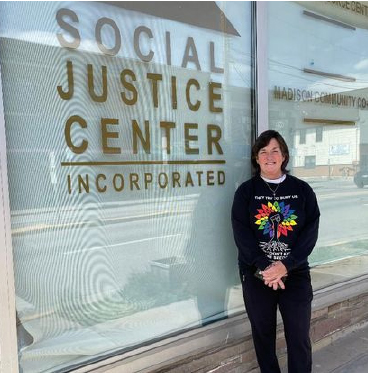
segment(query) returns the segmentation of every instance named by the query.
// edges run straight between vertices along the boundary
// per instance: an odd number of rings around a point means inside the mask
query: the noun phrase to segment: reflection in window
[[[316,142],[322,142],[323,140],[323,127],[317,127],[316,130]]]
[[[310,169],[315,168],[316,164],[316,157],[314,156],[306,156],[305,159],[305,168],[306,168]]]
[[[356,216],[361,221],[368,221],[367,197],[357,186],[362,187],[360,169],[368,169],[368,107],[367,103],[368,83],[368,44],[364,42],[368,37],[368,31],[361,19],[361,15],[349,12],[338,2],[268,2],[268,30],[269,122],[272,129],[281,130],[291,150],[291,171],[294,175],[306,180],[313,186],[319,201],[321,213],[321,222],[318,243],[310,259],[312,265],[366,253],[368,246],[368,232],[364,226],[356,223]],[[278,112],[285,112],[287,120],[281,123]],[[341,21],[354,27],[342,27]],[[340,23],[326,21],[326,19],[340,21]],[[309,16],[312,12],[319,17]]]
[[[236,252],[229,216],[235,187],[250,176],[251,110],[251,4],[244,2],[37,2],[0,2],[0,53],[7,146],[18,333],[19,363],[24,372],[69,371],[68,367],[127,349],[132,350],[143,344],[241,312],[244,308],[237,272]],[[102,101],[96,96],[105,91]],[[33,93],[24,94],[24,86]]]

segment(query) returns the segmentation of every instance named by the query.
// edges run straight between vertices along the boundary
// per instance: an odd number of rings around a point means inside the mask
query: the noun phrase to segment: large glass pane
[[[236,255],[230,224],[230,207],[235,188],[249,175],[251,54],[250,49],[250,3],[234,2],[117,2],[1,2],[0,7],[0,55],[3,84],[15,273],[20,365],[24,372],[63,371],[75,366],[225,317],[243,309],[241,293],[237,286]]]
[[[368,183],[368,160],[367,156],[368,142],[367,111],[368,89],[368,47],[365,41],[368,36],[366,6],[358,2],[278,2],[268,4],[269,17],[269,78],[270,100],[269,123],[271,127],[280,131],[286,138],[292,153],[290,168],[293,174],[306,180],[311,184],[317,194],[321,211],[321,223],[318,244],[311,257],[312,264],[318,264],[367,253],[368,243],[368,233],[364,223],[368,218],[367,204],[368,200],[367,190],[363,187]],[[348,264],[342,277],[352,275],[351,269]],[[334,275],[331,269],[330,277]]]

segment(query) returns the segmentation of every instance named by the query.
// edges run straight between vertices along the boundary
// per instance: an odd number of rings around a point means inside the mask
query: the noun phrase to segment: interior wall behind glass
[[[144,343],[225,317],[242,309],[241,293],[233,290],[238,283],[236,251],[230,225],[230,208],[235,188],[250,175],[250,77],[251,73],[250,28],[250,2],[183,2],[119,3],[115,5],[102,2],[1,2],[0,7],[0,52],[6,132],[13,248],[14,256],[20,364],[24,372],[48,372],[135,347]]]
[[[293,174],[308,181],[316,192],[321,210],[321,223],[318,244],[311,257],[312,265],[353,255],[365,254],[368,246],[368,234],[362,222],[368,219],[366,190],[362,189],[368,182],[368,165],[367,161],[368,141],[368,48],[365,42],[368,35],[367,18],[362,5],[357,2],[345,2],[353,5],[348,7],[342,2],[279,2],[268,4],[269,107],[269,126],[279,131],[286,139],[291,152],[289,167]]]

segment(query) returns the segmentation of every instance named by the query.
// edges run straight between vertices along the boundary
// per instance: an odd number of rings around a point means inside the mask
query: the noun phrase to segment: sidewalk
[[[313,373],[368,373],[368,324],[364,327],[356,330],[338,339],[327,346],[319,350],[313,354]]]

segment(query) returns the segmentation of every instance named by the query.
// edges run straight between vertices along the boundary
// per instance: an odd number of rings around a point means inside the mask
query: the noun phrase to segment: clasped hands
[[[264,270],[260,272],[262,274],[265,285],[266,285],[273,288],[273,290],[277,290],[278,288],[285,289],[285,285],[283,280],[282,278],[286,276],[287,276],[287,270],[285,266],[281,261],[278,261],[273,263]]]

